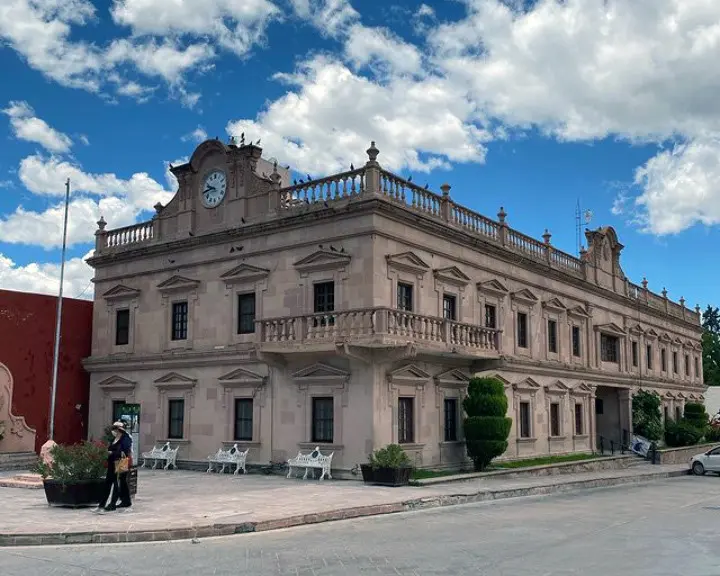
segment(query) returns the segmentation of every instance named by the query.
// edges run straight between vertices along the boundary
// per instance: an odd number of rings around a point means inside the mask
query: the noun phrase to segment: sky
[[[624,247],[621,262],[627,276],[638,285],[645,276],[651,290],[694,305],[720,305],[717,249],[720,233],[720,3],[716,0],[353,0],[0,0],[0,288],[56,294],[58,290],[65,181],[71,179],[65,295],[92,299],[92,271],[83,260],[92,253],[97,220],[102,215],[111,229],[151,218],[153,204],[170,200],[177,185],[167,166],[185,161],[203,139],[246,135],[247,140],[261,141],[265,157],[274,157],[303,175],[324,176],[364,162],[371,139],[377,143],[380,165],[437,191],[447,181],[454,200],[494,219],[501,205],[511,226],[539,239],[547,228],[556,247],[577,255],[575,208],[592,211],[591,227],[614,226]]]

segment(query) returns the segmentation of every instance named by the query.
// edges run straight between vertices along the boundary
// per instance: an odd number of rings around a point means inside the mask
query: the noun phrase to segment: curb
[[[63,533],[0,533],[0,547],[76,544],[110,544],[165,541],[215,537],[256,532],[262,532],[311,524],[413,511],[505,499],[574,492],[581,490],[642,483],[689,475],[689,469],[669,472],[649,473],[631,477],[626,476],[576,481],[542,486],[478,492],[474,493],[414,498],[410,500],[388,504],[364,506],[255,522],[221,523],[183,528],[158,530],[113,532],[114,531]]]

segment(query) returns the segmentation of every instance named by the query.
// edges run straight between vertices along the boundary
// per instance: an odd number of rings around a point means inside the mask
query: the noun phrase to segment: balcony
[[[281,353],[334,351],[338,345],[347,344],[360,347],[381,349],[396,348],[414,344],[419,352],[426,354],[451,354],[479,358],[498,358],[500,350],[500,330],[458,322],[436,317],[424,316],[390,308],[379,307],[256,320],[256,330],[260,350],[269,353]]]

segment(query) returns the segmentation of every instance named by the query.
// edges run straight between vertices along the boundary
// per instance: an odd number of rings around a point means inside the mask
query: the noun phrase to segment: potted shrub
[[[364,482],[380,485],[389,486],[397,486],[408,485],[412,468],[410,459],[401,446],[397,444],[390,444],[384,448],[377,450],[369,456],[369,463],[361,465],[361,469]]]
[[[506,416],[508,405],[503,382],[496,378],[471,378],[468,387],[468,394],[463,402],[463,408],[467,415],[463,424],[467,454],[472,459],[475,471],[483,471],[495,457],[502,455],[507,449],[508,445],[507,441],[512,424],[512,419]]]
[[[85,442],[80,444],[70,445],[54,445],[50,451],[51,459],[48,463],[40,459],[32,470],[42,476],[46,498],[49,505],[54,505],[76,507],[98,505],[102,497],[106,473],[107,449],[102,443]]]

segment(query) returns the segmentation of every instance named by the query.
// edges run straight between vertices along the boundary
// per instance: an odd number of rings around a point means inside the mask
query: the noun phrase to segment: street
[[[0,572],[1,576],[85,575],[267,575],[276,574],[321,575],[389,574],[404,575],[453,575],[472,574],[518,576],[585,575],[707,576],[720,574],[720,477],[711,476],[678,478],[641,486],[628,486],[544,497],[533,497],[316,525],[293,529],[204,540],[195,543],[182,541],[168,543],[11,548],[0,549]]]

